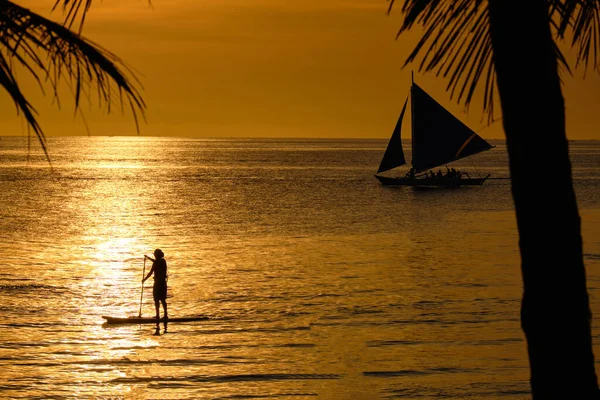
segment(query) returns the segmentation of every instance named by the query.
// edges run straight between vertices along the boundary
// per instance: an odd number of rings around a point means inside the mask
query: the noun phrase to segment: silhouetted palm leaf
[[[115,55],[63,26],[38,15],[7,0],[0,0],[0,83],[6,89],[25,118],[40,140],[42,147],[46,150],[44,135],[36,119],[33,107],[23,97],[13,73],[13,66],[9,60],[11,59],[22,66],[35,78],[42,89],[43,83],[50,83],[53,89],[55,98],[58,99],[58,83],[62,79],[71,85],[75,98],[75,106],[78,110],[82,94],[89,96],[91,90],[97,91],[100,104],[106,106],[109,112],[113,101],[119,101],[122,107],[124,98],[131,108],[137,127],[138,125],[138,111],[143,115],[145,104],[135,85],[139,83],[130,69]],[[133,85],[128,75],[135,81]]]
[[[583,62],[587,69],[591,57],[593,60],[593,69],[599,69],[600,67],[597,54],[600,43],[600,3],[596,0],[564,0],[558,2],[557,9],[560,14],[560,24],[558,28],[558,32],[559,36],[564,37],[567,30],[571,28],[573,36],[572,41],[572,46],[577,48],[577,65]]]
[[[52,10],[54,10],[60,7],[65,15],[65,27],[66,25],[70,30],[78,17],[80,19],[79,27],[78,31],[81,32],[85,19],[86,15],[90,8],[92,4],[92,0],[56,0]]]
[[[491,60],[493,55],[491,44],[486,3],[481,0],[406,0],[402,8],[405,18],[397,36],[408,30],[415,24],[423,25],[425,32],[405,62],[404,66],[414,61],[422,50],[426,51],[417,70],[426,72],[435,71],[436,76],[450,77],[447,89],[451,91],[451,97],[458,95],[458,102],[463,100],[467,108],[471,102],[477,85],[481,79],[485,80],[484,99],[484,109],[490,118],[493,118],[494,71]],[[389,10],[390,12],[395,1],[391,1]]]
[[[39,138],[46,156],[49,158],[47,152],[45,144],[45,137],[35,117],[35,111],[29,102],[25,98],[18,85],[13,73],[11,65],[6,59],[3,54],[0,53],[0,85],[7,91],[14,101],[17,107],[17,111],[21,111],[24,115],[29,124]]]
[[[449,78],[447,89],[468,107],[481,80],[485,81],[483,108],[489,119],[493,120],[495,81],[495,74],[492,61],[493,55],[489,25],[487,0],[405,0],[402,8],[405,18],[397,36],[408,30],[416,24],[424,26],[424,34],[406,60],[404,66],[416,60],[417,56],[424,51],[418,70],[428,72],[434,71],[436,75]],[[598,30],[599,24],[597,0],[548,0],[551,7],[549,18],[552,22],[554,16],[558,15],[559,22],[553,25],[558,35],[562,36],[568,27],[573,27],[574,32],[573,45],[579,45],[578,60],[587,62],[591,50],[597,67],[595,50],[598,46]],[[555,53],[560,66],[570,72],[566,59],[555,43]],[[392,10],[395,0],[390,0],[388,12]]]
[[[78,32],[81,32],[85,21],[86,14],[90,10],[93,0],[56,0],[52,10],[56,10],[57,8],[61,8],[63,13],[65,16],[65,27],[66,25],[70,30],[78,18],[79,20],[79,25]],[[148,0],[148,4],[152,5],[151,0]]]

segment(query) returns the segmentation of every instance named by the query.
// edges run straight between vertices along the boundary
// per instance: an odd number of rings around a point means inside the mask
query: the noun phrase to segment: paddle
[[[140,305],[139,318],[143,317],[142,316],[142,310],[143,292],[143,287],[144,289],[143,282],[142,281],[141,290]],[[145,276],[146,257],[146,256],[144,254],[144,264],[143,269],[142,280]]]

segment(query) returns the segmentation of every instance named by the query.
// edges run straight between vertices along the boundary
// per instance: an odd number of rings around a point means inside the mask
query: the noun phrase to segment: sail
[[[405,112],[408,100],[408,97],[405,102],[400,115],[381,162],[377,173],[383,172],[397,167],[406,164],[401,141],[401,130],[402,122]]]
[[[412,164],[417,172],[435,168],[450,162],[488,150],[493,147],[449,112],[417,85],[413,82],[412,91]]]

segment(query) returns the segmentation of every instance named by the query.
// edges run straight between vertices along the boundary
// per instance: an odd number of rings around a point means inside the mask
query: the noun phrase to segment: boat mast
[[[414,99],[413,89],[414,83],[414,71],[411,71],[411,85],[410,89],[411,105],[411,148],[412,152],[411,159],[411,165],[414,169],[414,161],[415,151],[414,128],[415,127],[414,120],[415,113],[414,110],[415,110],[414,105],[415,104]]]

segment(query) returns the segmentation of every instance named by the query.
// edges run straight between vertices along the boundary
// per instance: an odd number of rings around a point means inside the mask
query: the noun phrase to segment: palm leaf
[[[484,81],[483,90],[483,109],[490,123],[494,118],[494,108],[495,76],[493,64],[493,52],[489,27],[487,0],[405,0],[401,10],[405,17],[402,25],[397,33],[397,37],[417,24],[423,26],[424,33],[404,63],[403,68],[415,61],[418,56],[422,57],[417,71],[428,72],[434,71],[436,75],[449,79],[447,90],[468,108],[469,107],[482,80]],[[556,44],[555,53],[561,67],[569,71],[569,67],[564,56]],[[388,12],[392,10],[395,0],[390,0]],[[575,1],[592,1],[590,0],[571,0]],[[562,16],[562,4],[559,11]]]
[[[85,20],[85,18],[92,4],[92,0],[56,0],[56,1],[52,9],[53,11],[58,8],[62,8],[63,12],[65,15],[65,26],[71,29],[73,25],[78,18],[80,19],[78,32],[81,33]]]
[[[600,3],[596,0],[564,0],[557,1],[556,12],[559,14],[560,20],[557,31],[560,37],[564,37],[567,31],[572,31],[572,46],[576,48],[577,52],[576,67],[583,63],[587,70],[591,58],[594,69],[598,70],[600,66],[598,59],[598,49],[600,45]]]
[[[4,74],[2,84],[11,96],[44,146],[44,137],[30,104],[23,98],[13,74],[13,67],[7,60],[12,59],[32,75],[43,90],[44,84],[49,83],[53,92],[54,98],[57,102],[59,82],[65,82],[72,88],[75,99],[75,110],[79,109],[82,95],[89,96],[93,90],[97,92],[100,105],[105,106],[110,113],[113,101],[118,101],[123,109],[124,101],[130,105],[138,129],[138,113],[144,114],[145,104],[136,86],[141,86],[134,73],[120,58],[89,40],[61,25],[38,15],[7,0],[0,0],[0,54],[5,63],[1,66]]]
[[[13,68],[7,60],[4,55],[0,53],[0,85],[6,90],[13,100],[17,108],[17,113],[23,113],[25,118],[28,122],[30,127],[33,129],[39,140],[42,148],[47,158],[49,159],[46,143],[45,136],[40,126],[35,117],[36,111],[26,99],[21,90],[13,73]]]
[[[85,20],[87,14],[91,7],[93,0],[55,0],[54,6],[52,8],[53,11],[60,8],[65,16],[65,26],[71,29],[76,22],[79,21],[79,25],[78,32],[81,33]],[[149,5],[152,6],[151,0],[148,0]]]

